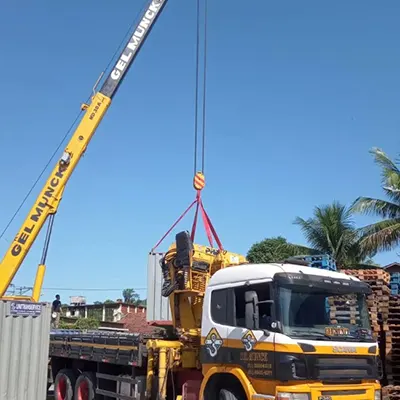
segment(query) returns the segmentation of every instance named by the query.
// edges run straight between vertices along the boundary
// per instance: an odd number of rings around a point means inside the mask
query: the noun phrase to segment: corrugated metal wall
[[[160,265],[160,261],[163,256],[163,253],[150,253],[148,257],[147,280],[147,309],[146,314],[147,321],[164,320],[168,321],[172,320],[169,302],[169,300],[161,295],[161,290],[163,281],[162,277],[162,273]]]
[[[0,400],[46,400],[50,330],[51,308],[50,304],[9,301],[0,301]]]

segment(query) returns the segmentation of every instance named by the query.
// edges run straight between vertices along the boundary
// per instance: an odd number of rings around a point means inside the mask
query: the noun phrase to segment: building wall
[[[122,303],[117,303],[113,304],[101,304],[97,305],[75,306],[69,306],[65,311],[65,317],[77,317],[90,318],[92,317],[97,318],[102,321],[118,322],[128,314],[133,313],[142,313],[146,314],[146,308],[142,307],[136,307],[133,305]]]

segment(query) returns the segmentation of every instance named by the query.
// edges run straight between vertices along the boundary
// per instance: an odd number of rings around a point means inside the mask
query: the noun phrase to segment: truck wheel
[[[225,389],[221,389],[219,393],[219,400],[245,400],[240,396],[236,395],[233,391]]]
[[[55,400],[72,400],[74,393],[74,389],[76,378],[72,370],[66,369],[61,369],[57,374],[54,383],[54,396]]]
[[[83,372],[76,381],[75,388],[75,395],[74,400],[94,400],[95,398],[96,380],[94,374],[91,372]]]

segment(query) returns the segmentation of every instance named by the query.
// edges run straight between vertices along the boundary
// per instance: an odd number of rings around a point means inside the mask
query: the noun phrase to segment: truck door
[[[239,285],[214,288],[206,293],[202,325],[202,344],[201,361],[203,366],[220,365],[224,367],[236,367],[242,369],[250,379],[266,381],[272,380],[275,374],[273,368],[275,333],[270,331],[271,327],[273,304],[265,302],[271,300],[271,281],[249,285]],[[258,314],[254,316],[255,326],[246,315],[246,296],[251,292],[255,293],[258,298]]]
[[[231,362],[238,363],[249,378],[266,380],[273,379],[274,373],[273,369],[275,333],[271,331],[273,322],[273,304],[271,296],[272,290],[271,281],[248,285],[239,286],[232,288],[234,300],[234,320],[232,326],[227,327],[227,343],[231,350]]]

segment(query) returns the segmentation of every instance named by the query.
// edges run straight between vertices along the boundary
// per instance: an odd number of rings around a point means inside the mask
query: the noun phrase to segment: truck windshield
[[[372,340],[369,317],[365,294],[361,293],[350,293],[350,287],[348,293],[342,291],[339,295],[333,291],[326,288],[311,287],[303,285],[298,285],[294,286],[280,286],[278,290],[278,306],[283,333],[289,336],[325,340]]]

